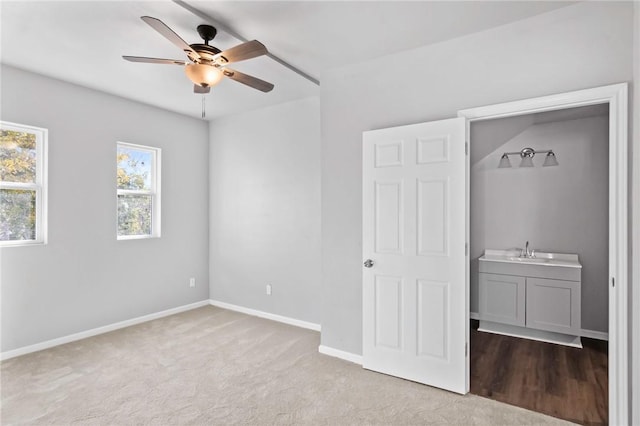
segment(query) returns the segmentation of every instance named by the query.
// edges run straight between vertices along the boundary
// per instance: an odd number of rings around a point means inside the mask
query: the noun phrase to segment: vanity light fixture
[[[527,147],[518,152],[505,152],[501,157],[498,168],[511,168],[512,166],[508,155],[518,155],[522,158],[519,167],[534,167],[533,158],[537,153],[547,153],[542,167],[556,166],[559,164],[553,151],[551,150],[537,150]]]

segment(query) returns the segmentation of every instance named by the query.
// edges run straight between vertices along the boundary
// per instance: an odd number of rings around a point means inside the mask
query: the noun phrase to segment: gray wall
[[[205,122],[56,80],[3,66],[1,86],[2,120],[42,127],[49,129],[49,184],[48,245],[1,248],[1,351],[6,351],[202,300],[208,299],[208,189],[207,184],[208,126]],[[115,157],[117,140],[162,148],[162,237],[158,239],[116,241],[116,174]],[[189,277],[197,278],[196,288],[188,288]]]
[[[528,239],[531,248],[562,253],[578,253],[582,267],[582,328],[606,333],[608,329],[608,166],[608,115],[532,125],[471,166],[471,223],[470,246],[471,270],[471,312],[478,312],[478,259],[486,248],[497,249],[522,248]],[[554,167],[541,167],[544,160],[544,154],[535,155],[533,168],[517,168],[520,160],[519,156],[511,156],[512,168],[497,168],[502,152],[519,152],[524,146],[539,150],[553,149],[560,165]],[[480,122],[471,124],[471,154],[497,139],[490,134],[476,135],[475,128],[489,122]],[[500,120],[507,126],[511,118]]]
[[[373,61],[332,70],[322,77],[321,91],[322,131],[322,204],[323,290],[322,345],[361,355],[362,283],[361,139],[363,131],[373,129],[453,117],[461,109],[632,80],[632,63],[633,3],[582,2],[552,12],[479,33],[393,55]],[[383,64],[393,64],[392,70],[385,68]]]
[[[309,98],[212,121],[210,127],[210,234],[210,294],[212,299],[319,324],[321,317],[320,290],[320,107],[318,98]],[[272,284],[272,296],[265,295],[266,284]]]

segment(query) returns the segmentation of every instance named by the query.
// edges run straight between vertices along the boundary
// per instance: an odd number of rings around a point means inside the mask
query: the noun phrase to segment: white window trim
[[[47,243],[48,234],[47,221],[48,216],[47,212],[48,204],[47,192],[48,188],[47,182],[48,170],[48,130],[43,128],[4,121],[0,121],[2,129],[20,132],[27,132],[36,135],[36,183],[6,182],[0,181],[0,189],[13,189],[34,190],[36,193],[36,210],[35,239],[31,240],[20,240],[0,241],[0,247],[10,247],[36,245],[42,245]]]
[[[116,234],[117,240],[132,240],[156,238],[161,238],[161,148],[123,142],[117,142],[116,146],[116,150],[121,147],[147,151],[152,153],[151,182],[151,190],[128,190],[116,188]],[[152,199],[151,226],[151,234],[139,235],[118,235],[118,206],[117,199],[118,195],[150,195]]]

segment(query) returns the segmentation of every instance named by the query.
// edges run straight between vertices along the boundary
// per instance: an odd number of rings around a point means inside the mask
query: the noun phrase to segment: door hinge
[[[468,256],[468,243],[465,243],[465,256]]]
[[[465,345],[465,357],[469,356],[468,355],[468,342],[466,342]]]
[[[467,142],[465,142],[465,155],[469,155],[468,154],[469,143]]]
[[[615,277],[612,277],[611,279],[612,287],[615,287]]]

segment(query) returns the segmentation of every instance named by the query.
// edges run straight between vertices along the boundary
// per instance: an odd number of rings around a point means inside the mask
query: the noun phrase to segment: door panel
[[[403,158],[402,151],[403,145],[403,141],[394,141],[386,143],[380,143],[375,146],[375,168],[384,167],[401,166]]]
[[[383,347],[400,351],[401,347],[402,299],[402,279],[399,277],[390,277],[376,276],[375,281],[375,343],[376,347]]]
[[[402,249],[402,220],[403,222],[402,207],[403,202],[402,195],[402,181],[394,182],[375,182],[375,245],[377,253],[401,253]]]
[[[448,200],[449,196],[448,189],[448,180],[441,179],[439,180],[418,180],[418,187],[417,215],[418,225],[418,254],[427,256],[434,255],[448,256]]]
[[[417,355],[435,357],[447,361],[448,355],[448,332],[447,327],[449,314],[448,309],[449,304],[448,299],[448,295],[449,283],[437,282],[422,280],[418,280],[417,299],[418,330]]]
[[[363,267],[363,367],[461,393],[468,393],[467,372],[468,364],[465,352],[468,316],[465,277],[465,127],[464,118],[453,119],[367,132],[363,135],[363,259],[372,259],[371,268]]]
[[[423,164],[441,162],[449,162],[449,136],[439,136],[441,137],[429,138],[418,138],[417,143],[417,164]]]

